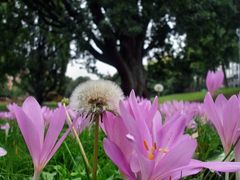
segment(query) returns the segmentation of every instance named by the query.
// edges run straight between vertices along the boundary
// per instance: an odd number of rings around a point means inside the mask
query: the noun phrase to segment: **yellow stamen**
[[[157,145],[155,141],[154,143],[154,147],[153,145],[155,151],[157,149]]]
[[[154,158],[153,149],[151,149],[148,154],[148,158],[149,160],[153,160]]]
[[[144,146],[146,150],[149,150],[149,148],[148,144],[146,140],[144,140]]]

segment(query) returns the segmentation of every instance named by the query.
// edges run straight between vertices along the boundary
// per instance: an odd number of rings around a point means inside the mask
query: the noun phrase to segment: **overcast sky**
[[[88,73],[86,69],[82,67],[83,66],[79,64],[74,62],[69,62],[68,66],[67,67],[66,75],[74,79],[74,80],[80,76],[87,76],[91,78],[92,79],[98,79],[98,77],[94,74],[92,74]],[[99,72],[103,74],[108,74],[112,75],[116,73],[116,69],[115,68],[111,66],[106,64],[99,61],[97,61],[96,66]]]

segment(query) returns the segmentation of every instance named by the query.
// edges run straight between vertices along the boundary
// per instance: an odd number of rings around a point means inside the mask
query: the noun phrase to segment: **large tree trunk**
[[[132,91],[130,90],[134,90],[136,94],[140,96],[147,97],[148,95],[147,89],[146,86],[146,74],[144,69],[142,63],[138,63],[131,66],[127,66],[126,68],[122,69],[118,67],[118,71],[121,78],[121,87],[125,95],[130,95],[128,94]]]
[[[129,94],[133,89],[137,95],[140,96],[146,97],[148,96],[146,80],[146,73],[144,69],[144,67],[142,63],[143,56],[142,51],[143,53],[143,36],[140,35],[136,37],[122,37],[121,40],[120,50],[110,51],[111,56],[115,59],[115,67],[118,71],[119,74],[121,78],[121,86],[125,95],[129,95]]]

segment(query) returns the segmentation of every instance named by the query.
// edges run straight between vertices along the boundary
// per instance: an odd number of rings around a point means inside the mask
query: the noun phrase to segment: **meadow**
[[[3,130],[0,131],[0,146],[5,148],[8,151],[6,156],[1,157],[0,162],[0,179],[8,180],[27,179],[31,179],[34,171],[32,160],[16,122],[13,120],[0,120],[2,125],[7,122],[11,125],[8,134]],[[78,180],[83,179],[88,179],[86,173],[81,155],[80,155],[78,146],[72,133],[70,133],[57,152],[44,169],[41,175],[41,179],[45,180],[60,179]],[[223,149],[218,135],[212,126],[207,123],[203,123],[199,117],[195,117],[196,127],[192,129],[188,128],[185,130],[187,134],[193,135],[197,132],[197,138],[198,146],[194,158],[204,161],[211,161],[215,160],[222,161],[224,157]],[[97,175],[98,179],[106,180],[119,179],[123,179],[118,169],[106,155],[103,148],[102,142],[105,135],[101,130],[99,141],[100,146],[99,153],[99,161]],[[80,136],[82,142],[91,163],[93,158],[93,126],[86,128]],[[175,99],[177,100],[192,101],[194,96],[197,100],[202,101],[202,96],[204,96],[204,92],[197,92],[189,96],[189,94],[180,94],[158,98],[160,102],[164,101],[165,102]],[[181,179],[209,179],[209,177],[219,179],[224,178],[208,170],[205,170],[197,175]],[[232,88],[230,89],[223,89],[218,92],[224,92],[228,96],[240,91],[238,88]],[[45,104],[52,108],[56,107],[56,102],[46,102]],[[6,104],[2,103],[0,106],[1,111],[6,111]],[[234,173],[230,174],[230,179],[234,177]]]

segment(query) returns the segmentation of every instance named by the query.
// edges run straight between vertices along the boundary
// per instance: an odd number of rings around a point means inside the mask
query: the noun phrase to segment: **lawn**
[[[0,179],[9,180],[19,180],[17,179],[29,180],[33,174],[33,168],[32,161],[19,129],[15,121],[9,121],[11,128],[8,136],[5,136],[4,130],[0,130],[0,146],[6,149],[8,153],[6,156],[0,158]],[[86,173],[82,159],[80,155],[79,149],[74,137],[70,134],[50,161],[45,168],[41,176],[41,180],[54,180],[52,179],[63,180],[67,179],[76,180],[83,180],[88,179]],[[214,158],[215,159],[221,157],[223,151],[220,140],[214,129],[207,124],[203,124],[199,123],[196,130],[199,135],[197,139],[199,145],[195,154],[196,158],[206,161]],[[99,157],[98,180],[104,180],[123,179],[120,174],[117,168],[106,155],[103,148],[102,144],[105,134],[101,132],[99,141],[100,147]],[[206,92],[197,92],[191,93],[176,94],[165,96],[159,98],[160,102],[171,100],[198,101],[202,101]],[[91,163],[92,162],[93,156],[93,126],[83,131],[83,133],[79,136]],[[223,93],[228,96],[239,93],[240,88],[227,88],[219,90],[218,93]],[[204,172],[193,177],[183,178],[184,179],[201,179],[210,171],[202,171]],[[56,102],[49,102],[44,104],[52,107],[56,107]],[[6,104],[0,104],[0,111],[5,110],[6,108]],[[3,124],[7,121],[1,120],[0,124]],[[192,130],[186,133],[193,134]]]
[[[202,102],[205,96],[206,92],[207,91],[199,91],[199,92],[181,93],[177,94],[173,94],[164,96],[160,96],[159,98],[159,102],[161,103],[167,101],[177,100],[188,101],[195,101]],[[230,97],[233,94],[238,94],[240,92],[240,88],[223,88],[219,90],[218,90],[216,94],[220,94],[223,93],[226,97]]]
[[[15,122],[10,122],[11,127],[8,138],[5,138],[5,134],[3,130],[0,131],[0,147],[4,147],[8,153],[6,156],[0,158],[0,179],[9,180],[28,180],[32,177],[34,169],[33,168],[31,157],[24,142],[21,134]],[[64,180],[68,179],[75,180],[81,180],[87,179],[83,162],[80,154],[79,149],[74,137],[70,134],[44,169],[41,178],[43,180],[53,180],[51,179]],[[102,140],[104,137],[103,133],[101,133],[100,143],[99,164],[100,167],[98,172],[98,176],[100,180],[113,179],[121,179],[118,170],[108,158],[105,154],[102,145]],[[88,155],[90,162],[92,162],[93,146],[93,137],[92,128],[88,129],[90,130],[85,130],[80,137],[85,148],[85,150]],[[0,121],[1,125],[5,121]]]

